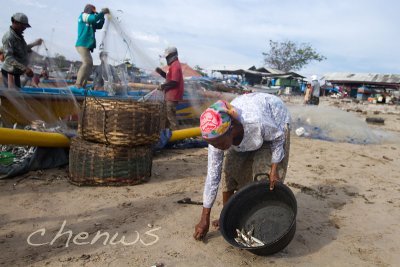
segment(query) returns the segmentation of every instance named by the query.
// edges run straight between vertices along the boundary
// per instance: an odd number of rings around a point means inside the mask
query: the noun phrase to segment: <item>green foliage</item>
[[[70,64],[70,63],[66,58],[66,57],[60,54],[56,53],[54,59],[54,61],[58,69],[68,68]]]
[[[269,51],[262,53],[264,57],[264,64],[272,68],[278,69],[286,72],[299,70],[308,64],[313,61],[321,61],[326,59],[326,57],[316,52],[310,44],[306,43],[297,44],[297,43],[290,41],[278,42],[270,40],[269,43]]]
[[[201,75],[204,77],[208,76],[207,75],[204,71],[205,70],[198,65],[195,65],[194,67],[194,71],[195,70]]]

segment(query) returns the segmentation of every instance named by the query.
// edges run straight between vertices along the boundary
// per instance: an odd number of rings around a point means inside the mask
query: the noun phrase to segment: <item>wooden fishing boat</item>
[[[40,120],[46,123],[51,124],[61,121],[67,122],[77,122],[79,113],[82,109],[83,102],[85,98],[85,94],[101,98],[131,98],[138,99],[148,93],[150,90],[141,90],[131,91],[125,96],[108,96],[108,93],[104,91],[85,90],[76,88],[40,88],[26,87],[19,90],[9,89],[0,89],[0,102],[1,100],[0,110],[1,122],[5,125],[10,125],[17,124],[22,126],[27,125],[31,125],[33,121]],[[235,95],[211,91],[200,91],[190,95],[186,92],[182,101],[177,104],[177,119],[180,124],[197,124],[201,112],[218,99],[232,100]]]

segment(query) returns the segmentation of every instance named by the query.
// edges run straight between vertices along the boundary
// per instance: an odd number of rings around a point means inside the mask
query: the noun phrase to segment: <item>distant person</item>
[[[178,129],[177,128],[176,109],[177,103],[183,99],[184,88],[184,84],[182,68],[178,58],[178,52],[176,47],[168,47],[165,51],[164,55],[166,59],[168,67],[168,72],[166,73],[160,68],[156,68],[156,72],[166,79],[166,81],[159,88],[165,92],[166,107],[167,109],[167,128],[174,130]]]
[[[111,87],[115,83],[119,83],[120,81],[119,77],[118,76],[115,67],[110,64],[108,64],[108,53],[104,51],[102,51],[99,56],[101,61],[101,64],[95,68],[95,70],[93,74],[93,88],[96,90],[103,90],[105,86],[105,81],[110,83]]]
[[[381,101],[377,101],[379,103],[390,103],[391,97],[390,92],[389,94],[385,88],[384,88],[381,93],[381,97],[382,97]],[[377,99],[379,100],[379,98]]]
[[[31,86],[37,88],[39,87],[39,83],[41,82],[41,79],[49,79],[49,74],[47,70],[48,69],[44,69],[46,68],[42,69],[40,73],[35,73],[33,77],[31,82]]]
[[[29,59],[29,53],[33,51],[31,49],[35,46],[41,45],[43,41],[42,39],[38,39],[32,43],[27,44],[23,36],[25,29],[30,27],[27,16],[22,13],[15,13],[11,18],[12,25],[10,27],[9,31],[5,33],[2,39],[4,54],[4,63],[1,69],[4,86],[8,88],[21,87],[21,81],[20,76],[25,74],[29,77],[33,77],[34,73],[30,67],[28,67]]]
[[[311,92],[312,88],[311,87],[311,83],[307,83],[305,91],[304,102],[304,104],[309,104],[311,96]]]
[[[309,101],[309,104],[314,105],[319,105],[320,89],[320,84],[318,80],[317,75],[314,75],[310,78],[312,79],[311,86],[311,91],[310,93],[311,97]]]
[[[279,97],[264,93],[251,93],[238,96],[230,103],[220,100],[209,107],[200,115],[200,127],[203,139],[208,142],[208,158],[207,177],[204,185],[202,214],[199,222],[195,227],[194,239],[200,240],[204,238],[209,229],[211,209],[216,198],[222,176],[223,183],[222,188],[222,198],[224,206],[235,192],[256,179],[256,174],[263,174],[264,178],[269,178],[269,190],[273,190],[275,185],[278,181],[283,182],[286,175],[289,157],[290,143],[290,130],[291,116],[286,106]],[[213,222],[213,226],[219,226],[219,220]]]
[[[110,13],[109,8],[103,8],[100,13],[96,13],[96,7],[90,4],[87,4],[78,19],[78,38],[75,45],[77,50],[81,57],[82,63],[79,69],[75,86],[81,88],[85,88],[93,67],[93,60],[91,54],[96,47],[95,33],[97,29],[101,29],[105,23],[104,15]]]

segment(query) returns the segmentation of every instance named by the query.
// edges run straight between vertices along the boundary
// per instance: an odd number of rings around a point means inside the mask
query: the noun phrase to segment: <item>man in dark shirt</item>
[[[314,105],[319,105],[320,89],[320,84],[318,80],[317,75],[313,75],[312,77],[311,90],[310,92],[311,96],[309,103],[309,104]]]
[[[20,76],[25,74],[29,77],[33,77],[33,73],[32,69],[28,67],[29,55],[33,46],[41,45],[43,41],[42,39],[38,39],[34,42],[28,45],[22,35],[26,28],[30,27],[27,16],[22,13],[16,13],[11,18],[12,25],[10,27],[9,31],[5,33],[2,39],[5,60],[1,70],[2,72],[4,86],[9,88],[16,87],[21,88],[21,83]]]

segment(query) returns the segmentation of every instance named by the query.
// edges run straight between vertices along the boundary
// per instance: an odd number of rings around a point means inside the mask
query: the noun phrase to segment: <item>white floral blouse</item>
[[[280,98],[276,96],[264,93],[252,93],[241,95],[234,99],[231,103],[238,111],[239,115],[239,120],[242,124],[244,128],[244,134],[242,142],[237,146],[230,147],[238,152],[253,151],[259,149],[265,141],[271,142],[272,158],[272,163],[278,163],[284,158],[285,126],[291,123],[290,113]],[[204,189],[203,198],[203,206],[206,208],[211,208],[215,200],[221,178],[222,166],[225,152],[210,145],[208,147],[208,167],[207,176]]]

